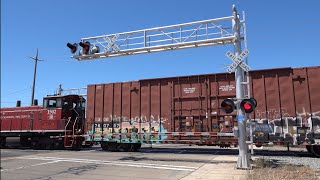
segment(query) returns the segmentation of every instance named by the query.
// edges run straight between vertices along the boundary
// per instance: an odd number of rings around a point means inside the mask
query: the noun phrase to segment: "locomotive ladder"
[[[64,141],[64,145],[65,147],[69,147],[70,146],[66,144],[68,144],[68,138],[70,130],[69,131],[68,126],[71,120],[71,117],[68,117],[68,121],[65,126],[65,132]]]
[[[68,129],[70,128],[68,127],[71,121],[71,116],[70,118],[69,116],[68,121],[65,127],[64,145],[66,147],[73,147],[76,136],[75,135],[75,126],[77,123],[79,118],[77,116],[75,119],[72,126],[72,130]],[[72,134],[69,132],[72,131]],[[71,146],[70,144],[71,141]]]

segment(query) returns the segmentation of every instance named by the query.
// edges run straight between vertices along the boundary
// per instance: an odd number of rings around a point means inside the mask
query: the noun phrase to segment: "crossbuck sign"
[[[228,68],[228,72],[230,73],[235,70],[237,66],[239,66],[245,71],[249,71],[250,69],[250,67],[246,64],[244,63],[243,59],[248,56],[249,52],[247,49],[243,49],[245,50],[238,56],[235,55],[229,51],[226,54],[226,56],[230,58],[234,63],[229,66]]]

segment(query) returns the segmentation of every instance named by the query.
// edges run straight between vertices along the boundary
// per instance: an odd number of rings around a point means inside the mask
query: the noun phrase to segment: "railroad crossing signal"
[[[240,104],[240,108],[246,113],[250,113],[253,112],[257,105],[257,101],[253,98],[249,98],[251,99],[246,99],[242,100]]]
[[[221,110],[226,113],[229,114],[233,112],[234,110],[235,109],[236,109],[234,101],[230,99],[225,99],[221,104]]]
[[[240,103],[240,109],[244,111],[246,113],[252,113],[256,107],[257,105],[257,101],[253,98],[249,98],[251,99],[243,99]],[[221,110],[226,113],[229,114],[233,112],[236,108],[235,102],[231,99],[225,99],[221,104]]]
[[[82,48],[81,52],[79,53],[84,54],[88,54],[90,49],[90,42],[86,41],[87,42],[80,42],[79,44]]]
[[[76,43],[70,44],[72,43],[67,43],[67,47],[69,47],[72,54],[74,54],[77,50],[78,44]]]
[[[243,49],[245,50],[238,56],[235,55],[229,51],[226,54],[226,56],[230,58],[234,63],[229,66],[228,68],[228,72],[230,73],[236,69],[236,67],[240,65],[240,66],[244,71],[248,72],[250,69],[250,67],[248,65],[244,63],[243,59],[248,56],[249,52],[247,49]]]

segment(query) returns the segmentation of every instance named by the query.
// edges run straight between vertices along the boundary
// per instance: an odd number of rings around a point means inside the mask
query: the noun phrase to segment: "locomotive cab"
[[[85,105],[86,101],[85,100],[82,96],[74,95],[68,95],[64,96],[50,96],[44,97],[43,102],[43,108],[48,110],[61,109],[62,113],[61,114],[61,118],[66,118],[71,117],[72,120],[76,118],[76,117],[81,118],[83,117],[84,119],[85,109]]]
[[[84,130],[85,116],[85,105],[86,101],[82,96],[76,95],[67,95],[63,96],[59,95],[57,96],[50,96],[44,97],[43,102],[43,108],[47,110],[48,116],[49,117],[49,113],[54,113],[58,112],[56,119],[61,119],[60,123],[60,127],[63,127],[65,132],[64,137],[64,147],[79,148],[81,147],[82,141],[85,139],[80,135],[83,135]]]
[[[60,119],[64,120],[63,124],[64,124],[66,131],[71,130],[78,134],[82,134],[85,116],[85,100],[82,96],[76,95],[67,95],[63,96],[60,95],[56,96],[48,96],[43,98],[43,108],[47,110],[47,113],[56,113],[58,117],[54,118],[56,119]],[[57,112],[61,112],[58,115]],[[50,115],[47,116],[50,117]]]
[[[66,96],[58,95],[48,96],[43,98],[43,108],[47,114],[48,120],[50,120],[50,117],[57,120],[58,125],[59,129],[64,129],[64,136],[59,135],[58,138],[63,137],[63,143],[64,147],[69,148],[77,149],[81,148],[81,145],[84,139],[82,136],[84,131],[85,115],[85,100],[82,96],[76,95],[64,95]]]

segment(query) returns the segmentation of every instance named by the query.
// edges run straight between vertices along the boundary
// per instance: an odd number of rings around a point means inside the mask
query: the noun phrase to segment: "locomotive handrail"
[[[71,120],[71,117],[68,117],[68,121],[66,125],[65,126],[65,133],[67,131],[67,127]]]
[[[79,117],[79,113],[74,109],[76,108],[72,108],[72,109],[75,113],[76,111],[77,117]]]
[[[72,142],[71,146],[73,146],[75,137],[75,125],[78,120],[78,117],[75,118],[77,119],[75,119],[73,124],[73,128],[72,132],[73,130],[72,135]]]
[[[75,125],[78,120],[79,116],[79,113],[74,109],[76,108],[71,109],[77,114],[77,116],[74,121],[73,126],[73,130],[72,128],[73,132],[73,137],[74,135],[75,128],[74,130]]]
[[[76,117],[76,118],[73,125],[73,137],[75,134],[74,135],[75,131],[76,130],[74,130],[76,122],[78,121],[78,117]]]

